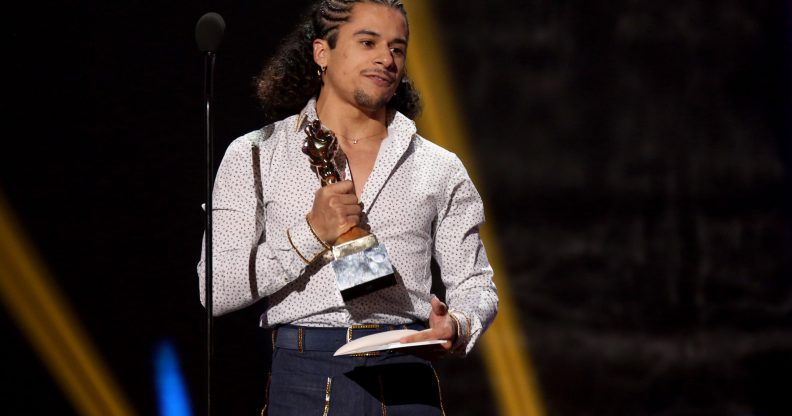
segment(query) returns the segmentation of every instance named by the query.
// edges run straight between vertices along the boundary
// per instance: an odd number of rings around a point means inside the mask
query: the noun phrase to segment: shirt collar
[[[414,121],[397,111],[389,111],[387,124],[388,136],[380,148],[374,168],[365,185],[361,200],[364,204],[364,209],[367,213],[376,200],[382,188],[402,157],[409,148],[417,131]],[[301,131],[309,123],[318,118],[316,111],[316,99],[312,97],[297,117],[295,133]]]
[[[387,127],[389,136],[398,142],[409,141],[417,131],[414,121],[405,116],[401,113],[392,109],[388,115]],[[307,124],[319,118],[316,111],[316,97],[312,97],[299,114],[296,121],[295,132],[303,130]]]
[[[299,131],[303,129],[309,123],[314,120],[318,119],[316,111],[316,98],[312,97],[305,106],[299,114],[297,118],[296,123],[295,131]]]

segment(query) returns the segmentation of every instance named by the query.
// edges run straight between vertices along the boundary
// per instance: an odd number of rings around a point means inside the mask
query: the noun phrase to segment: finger
[[[335,209],[339,214],[344,215],[359,215],[362,211],[361,207],[359,205],[355,204],[353,205],[343,205],[336,207],[335,208]]]
[[[431,301],[432,309],[432,313],[436,315],[441,316],[447,314],[448,310],[448,308],[446,304],[441,301],[435,296],[433,296]]]
[[[324,187],[329,192],[336,194],[347,194],[351,193],[354,194],[354,186],[353,182],[349,180],[345,180],[328,185]]]
[[[432,328],[427,329],[423,330],[411,335],[401,338],[400,341],[402,343],[415,342],[429,340],[439,339],[440,334],[437,332],[440,332]]]
[[[444,350],[448,350],[451,348],[452,344],[450,337],[442,333],[442,331],[430,328],[409,336],[401,338],[400,341],[402,343],[408,343],[424,341],[429,340],[446,340],[446,342],[439,344]]]
[[[358,199],[354,193],[350,194],[338,194],[333,196],[331,200],[331,206],[336,205],[353,205],[359,207],[359,203]]]
[[[347,215],[345,218],[345,222],[344,226],[347,227],[352,227],[358,225],[360,221],[360,216],[356,215]]]
[[[338,213],[335,218],[336,223],[340,229],[349,226],[353,226],[358,224],[360,220],[360,216],[353,213],[350,214]]]

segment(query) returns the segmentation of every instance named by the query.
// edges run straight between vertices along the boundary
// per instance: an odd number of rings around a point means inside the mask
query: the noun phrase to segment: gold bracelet
[[[315,237],[326,250],[331,250],[331,247],[327,244],[321,239],[318,236],[312,226],[309,220],[309,214],[306,214],[305,218],[309,228],[314,237]]]
[[[461,328],[459,320],[454,316],[454,314],[449,311],[449,315],[454,322],[456,326],[457,332],[457,338],[456,342],[460,340],[462,335],[461,332]],[[464,345],[464,343],[460,343],[457,347],[458,348]],[[455,343],[452,343],[452,352],[454,348],[453,345]]]
[[[310,263],[314,263],[317,259],[321,257],[326,253],[328,252],[328,249],[323,249],[310,260]]]
[[[464,317],[467,322],[467,332],[468,330],[467,336],[467,340],[464,342],[467,344],[472,336],[471,320],[470,319],[466,313],[462,311],[455,311],[460,313]]]
[[[310,262],[307,258],[302,255],[293,242],[290,233],[290,231],[287,227],[286,234],[287,232],[287,237],[290,244],[299,257],[307,264],[310,264]]]

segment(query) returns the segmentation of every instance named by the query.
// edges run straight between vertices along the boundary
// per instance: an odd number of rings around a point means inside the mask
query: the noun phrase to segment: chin
[[[386,107],[393,95],[393,93],[383,93],[373,94],[360,89],[355,91],[354,98],[357,105],[361,107],[373,110],[377,110]]]

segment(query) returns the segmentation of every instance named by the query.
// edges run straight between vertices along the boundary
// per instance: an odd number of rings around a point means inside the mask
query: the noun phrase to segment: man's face
[[[397,10],[387,6],[365,3],[359,3],[353,6],[348,22],[340,25],[335,49],[331,49],[325,44],[326,48],[318,53],[317,62],[322,66],[328,66],[324,80],[323,93],[333,94],[345,101],[353,103],[361,108],[376,110],[384,108],[395,92],[404,74],[408,32],[405,17]]]

